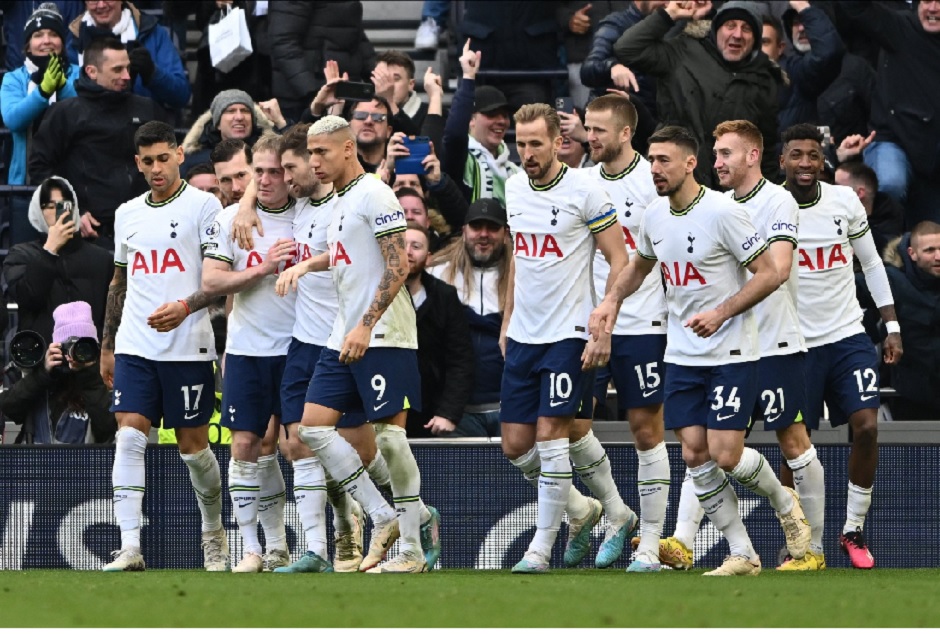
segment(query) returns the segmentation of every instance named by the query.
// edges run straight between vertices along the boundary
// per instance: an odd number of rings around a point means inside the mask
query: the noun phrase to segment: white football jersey
[[[787,281],[753,308],[757,318],[761,357],[786,355],[807,350],[801,333],[797,311],[798,266],[797,235],[799,220],[799,209],[795,200],[785,188],[761,179],[754,189],[739,199],[735,197],[733,190],[726,193],[734,200],[743,205],[755,227],[768,245],[777,241],[784,241],[790,244],[794,250],[790,275]]]
[[[327,346],[339,352],[346,336],[360,321],[372,303],[385,271],[385,261],[377,239],[404,231],[406,227],[405,215],[391,188],[372,175],[362,174],[337,192],[337,197],[327,235],[330,255],[330,265],[338,299],[338,313]],[[373,329],[370,346],[417,349],[416,315],[408,289],[403,285]]]
[[[282,298],[276,295],[275,286],[279,273],[296,263],[296,254],[293,260],[279,264],[276,272],[266,276],[253,286],[234,294],[233,305],[227,324],[226,352],[246,356],[268,357],[286,354],[290,344],[295,315],[295,294],[291,293]],[[218,238],[215,246],[206,250],[205,257],[231,264],[231,271],[243,271],[262,264],[270,247],[281,238],[293,239],[293,222],[295,215],[295,201],[291,198],[285,206],[279,209],[270,209],[259,203],[256,208],[264,228],[264,236],[255,235],[253,250],[244,250],[231,238],[233,222],[238,210],[237,203],[226,208],[217,216]]]
[[[850,241],[860,238],[870,230],[865,209],[852,188],[818,182],[816,199],[800,206],[799,246],[798,255],[799,289],[798,312],[803,335],[809,348],[834,342],[864,331],[861,321],[863,316],[856,294],[853,266],[854,250]]]
[[[296,303],[296,317],[293,330],[293,337],[304,343],[326,346],[337,315],[338,303],[332,273],[328,271],[310,272],[299,279]],[[327,196],[319,200],[304,198],[298,199],[293,226],[294,230],[294,238],[298,245],[298,262],[329,251],[327,240],[327,231],[337,198],[332,190]]]
[[[590,168],[591,173],[613,202],[623,231],[627,251],[630,258],[636,257],[636,245],[635,241],[645,209],[650,203],[658,198],[652,179],[649,162],[636,152],[634,159],[624,171],[615,175],[606,174],[601,164]],[[654,271],[645,279],[640,288],[623,302],[613,333],[617,335],[666,334],[667,312],[662,277]],[[604,297],[610,267],[601,251],[596,249],[594,260],[594,285],[596,297]]]
[[[167,200],[157,203],[150,202],[150,191],[123,204],[115,212],[115,265],[126,269],[127,289],[121,322],[116,334],[115,352],[157,361],[199,361],[216,359],[215,342],[208,311],[202,310],[190,315],[175,329],[166,333],[158,332],[147,325],[147,318],[162,304],[187,298],[201,288],[203,250],[216,241],[213,223],[222,206],[214,195],[200,191],[183,181],[179,190]]]
[[[728,320],[709,338],[700,338],[691,328],[684,325],[694,315],[714,309],[739,291],[746,281],[746,266],[766,249],[766,244],[742,207],[723,195],[702,186],[698,195],[689,206],[681,210],[671,210],[668,197],[662,197],[648,206],[642,222],[637,245],[638,256],[658,260],[665,281],[667,304],[669,312],[665,361],[684,366],[698,366],[753,361],[759,358],[756,319],[752,311],[747,311]]]
[[[460,270],[455,271],[453,282],[449,281],[451,263],[444,263],[427,269],[428,273],[443,281],[454,286],[462,303],[470,308],[479,315],[484,316],[499,313],[499,266],[481,267],[474,267],[471,283],[467,284],[463,274]]]
[[[596,244],[593,234],[614,225],[616,221],[616,212],[607,194],[587,170],[570,169],[564,164],[556,177],[548,185],[540,186],[531,182],[525,173],[513,175],[506,182],[507,211],[515,258],[514,303],[507,335],[516,342],[534,344],[551,343],[573,338],[587,339],[588,320],[595,301],[593,290],[592,265]]]

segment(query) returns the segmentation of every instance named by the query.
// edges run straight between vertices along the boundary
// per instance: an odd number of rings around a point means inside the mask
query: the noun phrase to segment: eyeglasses
[[[360,121],[364,121],[371,117],[372,121],[375,123],[382,123],[386,121],[388,117],[387,114],[381,113],[370,113],[362,111],[357,111],[352,113],[352,119]]]

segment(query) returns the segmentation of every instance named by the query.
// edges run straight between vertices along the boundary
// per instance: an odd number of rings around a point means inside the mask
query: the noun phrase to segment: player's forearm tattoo
[[[126,268],[116,267],[112,280],[109,286],[106,305],[105,320],[101,345],[103,349],[113,351],[115,347],[115,336],[121,321],[127,290]]]
[[[405,252],[404,231],[377,238],[378,243],[386,264],[384,272],[371,305],[362,317],[362,323],[369,328],[374,326],[397,295],[408,274],[406,260],[403,256]]]
[[[185,300],[189,307],[190,312],[193,313],[209,306],[212,300],[212,296],[200,290],[198,290],[185,299]]]

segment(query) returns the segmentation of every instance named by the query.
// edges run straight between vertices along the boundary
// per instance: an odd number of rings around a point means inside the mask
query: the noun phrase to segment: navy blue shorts
[[[306,402],[317,404],[346,414],[336,427],[359,427],[367,421],[383,420],[407,409],[419,409],[421,401],[421,383],[415,350],[402,348],[369,348],[361,360],[348,365],[339,361],[339,351],[324,347],[317,363],[306,394]]]
[[[582,339],[569,339],[547,344],[525,344],[509,339],[507,343],[506,356],[501,388],[501,420],[508,423],[536,424],[538,417],[568,417],[591,418],[593,414],[593,403],[592,392],[594,377],[592,372],[582,372],[582,356],[586,342]],[[590,412],[584,405],[587,400],[590,406]]]
[[[879,361],[876,349],[867,335],[860,333],[832,343],[808,349],[806,356],[806,406],[804,417],[810,429],[817,429],[823,413],[823,401],[829,406],[831,426],[837,426],[847,423],[850,415],[859,410],[871,408],[877,409],[880,405],[879,388]]]
[[[293,337],[287,355],[280,392],[282,419],[282,423],[286,425],[300,422],[302,418],[307,391],[316,365],[324,347],[303,342]]]
[[[111,411],[115,413],[134,413],[144,416],[154,425],[158,425],[162,417],[164,427],[170,429],[199,427],[208,423],[214,411],[215,401],[215,381],[212,361],[155,361],[132,355],[116,354],[115,359],[114,382]]]
[[[711,366],[687,366],[665,363],[665,391],[664,420],[666,429],[676,429],[692,426],[704,426],[709,429],[726,430],[747,430],[756,400],[758,372],[757,361]]]
[[[612,377],[617,393],[618,409],[624,410],[640,407],[648,407],[662,404],[664,399],[664,364],[663,360],[666,344],[666,335],[612,335],[610,361],[604,372],[598,370],[594,393],[599,398],[606,398],[607,385]]]
[[[234,431],[248,431],[264,438],[271,416],[281,416],[280,390],[286,362],[286,355],[259,357],[227,354],[223,378],[222,403],[222,424]]]
[[[794,423],[802,423],[806,405],[805,386],[805,353],[799,353],[761,358],[758,362],[758,397],[753,414],[754,419],[763,420],[765,430],[774,431],[787,428]]]

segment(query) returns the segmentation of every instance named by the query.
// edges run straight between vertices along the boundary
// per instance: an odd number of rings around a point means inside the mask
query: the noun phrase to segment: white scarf
[[[117,24],[112,28],[112,33],[124,44],[137,39],[138,32],[130,9],[124,8],[121,13],[121,17]],[[82,19],[82,23],[92,26],[97,26],[90,14],[86,11]],[[78,56],[78,63],[80,67],[84,67],[83,60],[83,54],[81,51]]]
[[[27,57],[25,60],[24,65],[30,77],[27,88],[27,95],[38,89],[38,85],[32,81],[32,75],[40,69]],[[54,91],[49,98],[48,102],[50,105],[56,102],[56,92]],[[67,76],[68,69],[63,69]]]
[[[480,179],[478,183],[468,182],[467,174],[465,174],[465,182],[474,191],[474,199],[490,197],[495,197],[505,204],[505,182],[511,175],[520,171],[519,167],[510,161],[510,154],[508,146],[504,142],[500,144],[498,156],[494,157],[492,153],[474,138],[469,135],[468,142],[468,152],[471,158],[475,160],[480,170]]]

